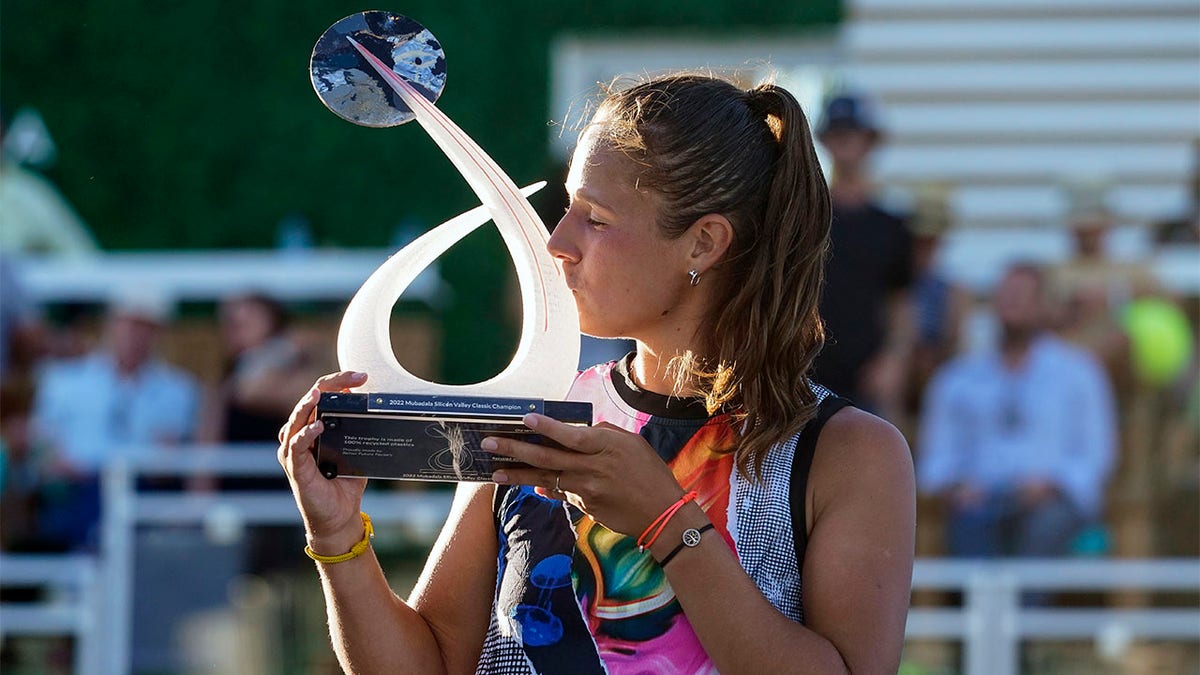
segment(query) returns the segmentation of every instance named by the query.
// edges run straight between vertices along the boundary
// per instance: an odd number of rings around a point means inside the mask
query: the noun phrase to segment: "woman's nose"
[[[572,212],[568,211],[555,226],[547,243],[547,249],[550,254],[561,261],[574,263],[579,261],[579,252],[570,236]]]

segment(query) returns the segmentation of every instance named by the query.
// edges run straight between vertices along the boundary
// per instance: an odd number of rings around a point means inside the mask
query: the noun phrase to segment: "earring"
[[[687,272],[690,278],[690,284],[693,288],[698,285],[700,281],[700,274],[696,269],[692,269]]]

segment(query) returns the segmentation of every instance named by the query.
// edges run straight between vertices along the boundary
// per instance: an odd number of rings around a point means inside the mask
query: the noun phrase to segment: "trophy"
[[[508,436],[539,443],[544,440],[521,423],[521,416],[533,411],[573,424],[591,424],[591,404],[563,401],[575,377],[579,353],[579,325],[575,304],[560,266],[545,248],[549,235],[526,197],[545,186],[544,182],[520,189],[475,142],[434,105],[446,82],[445,56],[437,39],[415,20],[389,12],[367,11],[343,18],[331,26],[316,43],[309,66],[317,97],[335,114],[358,125],[389,128],[415,119],[447,156],[483,204],[440,225],[393,254],[366,281],[351,300],[338,330],[337,349],[341,369],[367,372],[370,391],[322,392],[316,412],[326,428],[312,451],[325,477],[354,476],[412,480],[487,481],[495,469],[515,464],[514,460],[482,451],[478,445],[485,436]],[[394,357],[388,326],[393,305],[419,274],[455,243],[490,220],[495,223],[514,262],[522,296],[521,340],[509,365],[494,378],[471,385],[448,385],[426,381],[408,372]]]

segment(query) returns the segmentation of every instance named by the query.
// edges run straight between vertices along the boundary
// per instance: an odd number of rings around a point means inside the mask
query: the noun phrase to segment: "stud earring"
[[[696,269],[692,269],[687,272],[690,278],[690,284],[693,288],[698,285],[700,281],[700,274]]]

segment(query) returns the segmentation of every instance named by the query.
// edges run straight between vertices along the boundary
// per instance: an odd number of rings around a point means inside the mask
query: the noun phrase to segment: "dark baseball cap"
[[[879,122],[874,103],[866,96],[859,94],[843,93],[828,100],[818,125],[817,132],[819,137],[833,130],[864,130],[878,134],[882,133],[882,128]]]

